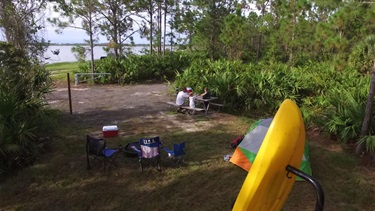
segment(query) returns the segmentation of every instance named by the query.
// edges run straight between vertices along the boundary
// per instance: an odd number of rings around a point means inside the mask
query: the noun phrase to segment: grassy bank
[[[67,79],[66,78],[67,73],[69,73],[72,80],[74,76],[74,71],[78,71],[79,62],[61,62],[59,63],[47,64],[46,67],[46,69],[50,71],[52,79],[57,80]]]

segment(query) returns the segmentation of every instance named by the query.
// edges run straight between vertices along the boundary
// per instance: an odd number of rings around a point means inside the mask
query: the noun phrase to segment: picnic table
[[[185,105],[181,106],[181,108],[189,110],[198,111],[204,111],[206,116],[208,113],[208,109],[209,111],[210,106],[215,106],[219,107],[219,109],[225,105],[218,103],[217,104],[218,98],[218,97],[203,98],[202,96],[197,96],[195,99],[197,107],[193,108],[189,107],[186,103],[188,104],[188,99],[185,104]],[[174,106],[179,107],[175,102],[165,102],[171,106]]]
[[[201,97],[203,96],[197,96],[196,99],[197,102],[202,105],[204,110],[205,110],[205,114],[207,115],[210,105],[218,106],[219,108],[224,106],[222,105],[224,104],[217,103],[218,99],[218,97],[214,97],[206,98],[208,99]]]

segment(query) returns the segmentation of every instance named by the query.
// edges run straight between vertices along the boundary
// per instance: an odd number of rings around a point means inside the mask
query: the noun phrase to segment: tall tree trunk
[[[289,2],[292,4],[293,4],[292,7],[292,24],[291,28],[292,32],[291,40],[288,45],[290,49],[288,61],[291,62],[293,61],[295,44],[294,43],[296,34],[295,36],[295,34],[297,22],[296,17],[297,19],[296,10],[296,3],[294,0]]]
[[[158,0],[158,44],[159,42],[158,49],[158,55],[161,55],[161,51],[162,39],[162,12],[161,13],[162,9],[161,7],[162,3],[161,5],[162,0]]]
[[[170,39],[170,50],[172,53],[173,49],[173,43],[174,45],[173,40],[173,33],[172,28],[170,28],[171,32],[169,33],[171,34]]]
[[[257,60],[260,61],[261,57],[261,52],[262,38],[262,32],[259,32],[258,36],[258,40],[257,53]]]
[[[113,31],[114,31],[113,41],[114,43],[114,47],[115,59],[118,60],[119,56],[119,42],[118,35],[117,24],[115,24],[114,27]]]
[[[150,24],[150,41],[149,45],[150,49],[150,53],[152,56],[153,52],[153,13],[152,0],[149,0],[149,8]]]
[[[257,54],[257,60],[259,61],[261,59],[261,55],[262,39],[262,31],[259,31],[258,38]],[[261,15],[262,25],[263,25],[264,18],[266,6],[266,2],[265,2],[261,4],[262,10]]]
[[[163,55],[165,55],[166,45],[166,33],[167,17],[167,13],[168,1],[166,0],[164,2],[164,24],[163,39]]]
[[[369,93],[366,104],[365,115],[363,121],[361,132],[361,137],[368,135],[369,130],[371,122],[372,113],[374,100],[375,92],[375,58],[373,62],[372,74]],[[365,147],[364,143],[357,145],[356,150],[356,154],[361,154],[365,152]]]
[[[89,31],[90,37],[89,36],[90,42],[90,46],[91,62],[91,72],[93,73],[95,72],[94,55],[94,46],[93,39],[94,41],[93,36],[93,28],[92,23],[93,23],[91,14],[90,13],[90,18],[89,25],[90,33]],[[94,79],[94,74],[92,74],[92,79]]]
[[[112,13],[113,21],[113,36],[114,34],[113,40],[115,45],[114,47],[115,59],[118,60],[121,54],[121,47],[119,39],[119,30],[118,26],[119,24],[116,17],[117,15],[117,8],[116,10],[117,5],[111,5],[112,9],[111,8],[113,15]]]

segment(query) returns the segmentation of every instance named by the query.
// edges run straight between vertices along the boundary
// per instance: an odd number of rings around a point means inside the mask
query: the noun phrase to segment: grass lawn
[[[61,79],[65,80],[68,72],[70,75],[70,79],[73,80],[74,80],[74,72],[77,71],[78,71],[79,62],[62,62],[58,63],[46,64],[46,69],[50,71],[52,79],[57,80],[61,80]]]
[[[166,147],[183,140],[187,142],[185,159],[187,165],[174,168],[168,159],[166,152],[162,151],[162,165],[163,171],[159,172],[151,168],[142,173],[139,168],[138,159],[120,154],[117,160],[119,164],[118,168],[111,167],[104,170],[101,166],[88,171],[86,167],[85,146],[85,134],[92,134],[100,135],[101,131],[98,125],[87,125],[68,114],[63,114],[58,120],[57,135],[51,138],[51,145],[33,166],[27,168],[0,183],[0,210],[230,210],[233,203],[242,185],[247,173],[238,167],[223,160],[223,155],[234,152],[229,146],[230,141],[242,131],[246,131],[253,120],[242,117],[231,116],[213,125],[209,117],[195,117],[194,130],[169,128],[174,123],[164,119],[160,122],[154,117],[129,119],[118,124],[119,128],[124,130],[119,137],[107,139],[108,147],[114,147],[135,141],[142,137],[159,134]],[[372,210],[375,206],[375,196],[374,171],[360,166],[355,158],[341,150],[332,149],[332,143],[327,140],[320,140],[325,146],[313,140],[311,144],[311,161],[314,177],[322,184],[325,194],[325,210]],[[315,204],[315,192],[311,185],[306,182],[296,182],[283,210],[314,210]],[[171,112],[168,116],[176,115]]]

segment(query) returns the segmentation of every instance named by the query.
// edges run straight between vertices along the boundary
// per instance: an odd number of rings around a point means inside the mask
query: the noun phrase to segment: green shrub
[[[0,73],[0,79],[2,83],[0,85],[0,174],[4,174],[12,168],[23,167],[30,164],[34,161],[37,152],[36,148],[37,134],[44,128],[40,128],[40,122],[47,117],[44,112],[44,108],[45,102],[44,95],[50,91],[51,83],[48,73],[43,67],[36,63],[32,63],[23,50],[13,48],[10,44],[4,43],[0,43]]]
[[[190,65],[191,61],[195,58],[199,58],[204,57],[204,54],[198,53],[174,52],[167,52],[164,56],[150,55],[128,55],[128,57],[117,60],[111,57],[95,61],[95,71],[98,73],[110,73],[111,75],[107,77],[99,77],[94,81],[97,83],[113,83],[128,84],[148,81],[152,81],[173,80],[178,72],[182,71]],[[80,65],[79,70],[81,72],[90,72],[91,64],[87,62]],[[88,76],[82,80],[89,79]]]
[[[307,63],[303,66],[293,67],[279,63],[244,64],[236,61],[222,61],[196,60],[185,71],[177,73],[174,87],[190,86],[199,93],[207,85],[212,93],[218,96],[228,110],[247,114],[267,116],[273,115],[284,100],[288,98],[294,100],[300,107],[306,123],[311,126],[318,126],[336,136],[344,142],[358,139],[361,129],[369,83],[369,78],[361,75],[351,69],[340,71],[335,70],[333,65],[328,63]]]

